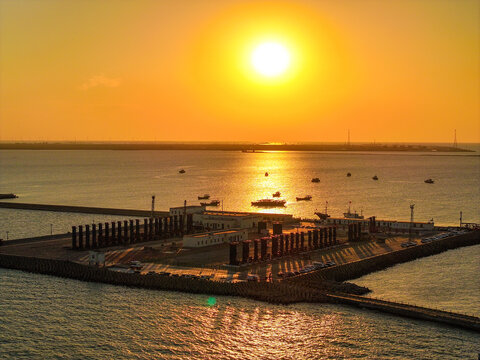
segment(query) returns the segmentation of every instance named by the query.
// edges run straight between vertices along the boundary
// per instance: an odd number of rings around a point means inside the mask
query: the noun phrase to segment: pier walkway
[[[401,316],[417,319],[427,320],[459,327],[475,331],[480,332],[480,318],[473,316],[435,309],[428,308],[407,304],[377,299],[350,294],[325,294],[333,302],[357,306],[357,307],[380,311]]]

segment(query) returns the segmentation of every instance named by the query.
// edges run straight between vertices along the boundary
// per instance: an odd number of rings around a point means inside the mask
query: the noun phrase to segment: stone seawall
[[[441,253],[442,252],[460,247],[480,244],[480,230],[467,233],[434,241],[430,243],[423,244],[379,255],[344,264],[297,276],[286,280],[288,282],[302,283],[308,286],[316,284],[322,280],[330,280],[340,282],[357,278],[370,273],[381,270],[400,263],[411,261],[416,259]]]
[[[315,290],[281,283],[257,283],[253,282],[233,283],[220,282],[200,279],[182,278],[176,278],[158,275],[144,275],[133,273],[126,273],[111,271],[105,268],[99,268],[62,260],[44,259],[0,254],[0,267],[79,280],[93,282],[160,290],[214,295],[239,296],[261,301],[280,304],[286,304],[296,302],[326,302],[326,297]]]

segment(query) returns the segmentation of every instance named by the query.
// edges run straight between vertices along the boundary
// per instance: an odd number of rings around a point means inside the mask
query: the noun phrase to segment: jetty
[[[115,208],[93,207],[82,206],[64,205],[43,204],[8,202],[0,202],[0,208],[29,210],[44,211],[60,212],[79,213],[92,214],[115,215],[124,216],[143,217],[148,216],[146,217],[152,216],[152,210],[125,209]],[[153,215],[158,216],[164,216],[168,215],[168,211],[154,211]]]
[[[379,311],[400,316],[430,321],[480,332],[480,318],[472,316],[418,306],[371,298],[364,296],[369,290],[347,282],[363,275],[401,263],[460,247],[480,244],[480,229],[465,229],[434,241],[403,247],[404,238],[390,238],[381,243],[362,237],[359,224],[350,224],[347,237],[337,236],[336,227],[331,226],[305,231],[284,230],[278,222],[274,222],[274,235],[253,240],[245,240],[200,248],[183,249],[176,244],[181,243],[184,234],[195,233],[191,214],[166,216],[164,212],[152,217],[151,212],[145,211],[142,223],[137,219],[73,226],[71,233],[52,236],[3,242],[0,247],[0,267],[87,281],[151,289],[218,295],[238,296],[278,304],[289,304],[301,302],[322,303],[336,303]],[[304,273],[297,271],[314,260],[333,263],[328,267],[318,268]],[[56,207],[61,212],[62,205],[21,204],[2,202],[27,207],[34,205],[49,211]],[[106,209],[116,215],[122,215],[121,210],[130,216],[140,214],[127,209]],[[104,262],[102,266],[91,262],[91,257],[101,253]],[[144,262],[141,270],[133,271],[127,265],[132,262]],[[251,270],[259,275],[260,281],[246,281]],[[288,270],[295,275],[284,278],[277,275]],[[85,208],[95,211],[106,211],[102,208]],[[83,207],[65,207],[69,210]]]

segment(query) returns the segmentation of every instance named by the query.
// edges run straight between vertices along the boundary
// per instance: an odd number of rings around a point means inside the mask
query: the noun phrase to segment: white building
[[[170,208],[169,213],[170,216],[179,215],[184,215],[186,209],[186,214],[199,214],[203,213],[206,209],[206,207],[202,205],[190,205],[185,207],[184,206],[174,207]]]
[[[200,214],[197,213],[193,215],[193,222],[197,225],[203,225],[204,228],[212,230],[244,229],[253,229],[257,227],[259,222],[263,220],[262,216],[257,214],[233,212],[211,211],[206,211]]]
[[[247,240],[248,238],[248,230],[244,229],[236,229],[234,230],[230,230],[213,232],[203,233],[196,234],[184,235],[183,240],[183,247],[199,247],[210,246],[223,243],[230,243],[228,242]]]

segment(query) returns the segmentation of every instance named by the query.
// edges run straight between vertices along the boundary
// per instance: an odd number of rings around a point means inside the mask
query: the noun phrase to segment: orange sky
[[[241,141],[316,142],[345,141],[350,128],[352,141],[452,142],[455,128],[459,142],[480,142],[480,3],[476,0],[402,0],[286,1],[246,2],[219,0],[199,1],[126,0],[122,1],[65,0],[0,0],[0,140],[88,140]],[[265,41],[275,41],[285,46],[292,55],[291,67],[279,78],[267,79],[254,72],[249,59],[255,46]]]

